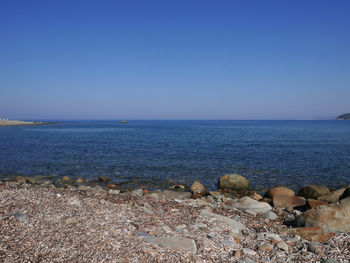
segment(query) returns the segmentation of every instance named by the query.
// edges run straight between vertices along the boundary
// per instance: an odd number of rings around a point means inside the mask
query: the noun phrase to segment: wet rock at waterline
[[[190,189],[192,193],[195,198],[198,198],[206,194],[206,192],[207,192],[205,187],[198,181],[193,181],[195,182],[191,185]]]
[[[311,186],[306,186],[301,189],[298,193],[298,196],[301,196],[307,199],[317,199],[318,197],[323,196],[329,193],[330,192],[328,188],[324,186],[317,185],[313,185]]]
[[[293,196],[295,195],[294,191],[286,187],[272,187],[274,188],[269,188],[265,195],[267,197],[273,199],[274,196],[277,195],[282,195]]]
[[[247,190],[249,186],[249,182],[247,179],[240,175],[236,174],[226,174],[220,178],[219,185],[220,183],[220,189],[227,189],[239,191],[243,190]]]

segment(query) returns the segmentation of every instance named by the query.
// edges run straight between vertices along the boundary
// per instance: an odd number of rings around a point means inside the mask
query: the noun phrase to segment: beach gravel
[[[240,209],[227,207],[218,199],[214,202],[209,198],[177,200],[157,200],[144,196],[135,195],[131,192],[111,194],[107,191],[80,190],[73,187],[64,189],[54,188],[46,188],[35,185],[11,185],[7,183],[0,183],[0,262],[12,263],[19,262],[175,262],[318,262],[328,259],[333,259],[339,262],[349,262],[350,254],[349,248],[350,240],[350,233],[338,233],[317,246],[322,250],[322,255],[310,252],[309,241],[289,233],[289,227],[282,225],[289,212],[279,209],[272,211],[278,215],[278,219],[274,221],[265,219],[259,214],[252,216]],[[226,198],[228,203],[235,200]]]

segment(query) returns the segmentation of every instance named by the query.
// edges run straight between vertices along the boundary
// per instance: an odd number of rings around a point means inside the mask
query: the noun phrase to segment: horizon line
[[[174,119],[168,119],[164,118],[160,119],[156,118],[149,118],[145,119],[139,118],[56,118],[58,119],[52,118],[45,118],[39,119],[41,118],[36,118],[28,119],[30,118],[12,119],[8,119],[11,120],[34,121],[90,121],[310,121],[315,120],[313,121],[322,120],[336,120],[336,116],[331,118],[303,118],[305,119],[297,118],[280,118],[272,119],[268,118],[264,119],[225,119],[204,119],[200,118],[196,119],[195,118],[191,119],[182,119],[178,118]]]

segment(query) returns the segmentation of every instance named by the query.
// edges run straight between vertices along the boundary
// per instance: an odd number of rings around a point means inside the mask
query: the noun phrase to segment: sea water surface
[[[277,185],[284,185],[297,189],[304,185],[319,184],[334,187],[350,184],[350,121],[130,121],[126,124],[122,124],[117,121],[63,121],[57,124],[42,126],[30,126],[0,127],[0,178],[16,175],[43,175],[55,177],[69,176],[73,178],[80,177],[94,179],[101,175],[112,178],[116,182],[131,180],[141,182],[151,182],[156,185],[169,180],[189,184],[198,179],[210,189],[216,189],[219,177],[227,173],[238,173],[249,179],[253,188],[264,188]]]

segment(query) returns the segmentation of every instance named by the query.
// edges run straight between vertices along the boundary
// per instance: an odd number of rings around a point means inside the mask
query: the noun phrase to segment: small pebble
[[[216,236],[216,234],[214,233],[210,233],[206,236],[209,238],[215,238]]]
[[[221,243],[224,245],[229,245],[229,246],[233,245],[233,242],[228,240],[223,240]]]
[[[153,236],[148,233],[142,232],[138,232],[137,234],[136,232],[136,237],[150,237]]]
[[[255,216],[258,214],[253,210],[247,209],[245,210],[244,211],[244,212],[250,215]]]
[[[167,233],[172,233],[173,232],[170,227],[165,225],[166,226],[162,226],[163,231]]]
[[[240,250],[236,250],[234,253],[234,258],[238,259],[241,258],[241,254]]]
[[[276,245],[277,247],[285,251],[288,251],[289,250],[289,246],[283,241],[279,241]]]
[[[253,256],[257,254],[257,252],[251,249],[247,248],[243,248],[243,253],[247,255],[252,255]]]
[[[278,242],[282,240],[280,236],[277,234],[267,233],[266,236],[266,238],[271,239],[272,239]]]
[[[27,220],[29,218],[27,214],[26,214],[19,213],[15,214],[16,219],[21,222],[23,222]]]
[[[278,219],[277,213],[276,215],[274,212],[270,211],[267,212],[262,214],[262,217],[269,220],[274,220]]]
[[[323,253],[323,252],[320,246],[314,243],[309,243],[308,248],[309,251],[315,254],[322,255]]]
[[[260,246],[259,245],[259,250],[264,251],[270,251],[272,250],[274,246],[271,244],[266,242],[262,242]]]
[[[85,181],[81,178],[78,178],[76,181],[76,183],[83,183]]]

